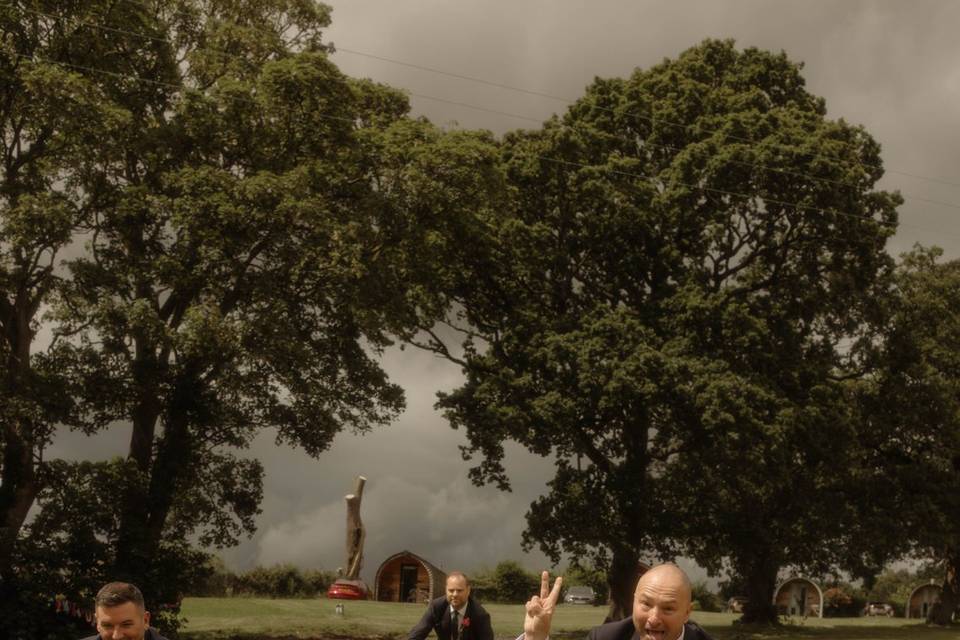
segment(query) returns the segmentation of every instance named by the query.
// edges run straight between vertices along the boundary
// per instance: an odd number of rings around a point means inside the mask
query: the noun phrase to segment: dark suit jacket
[[[450,606],[445,597],[440,597],[430,602],[425,613],[421,619],[408,635],[408,640],[425,640],[431,630],[435,631],[438,640],[450,640]],[[464,623],[469,619],[469,624],[462,624],[460,640],[494,640],[494,636],[489,615],[473,598],[469,598],[464,617]]]
[[[631,640],[639,637],[632,620],[632,616],[619,621],[607,623],[594,628],[589,632],[588,640]],[[714,640],[706,632],[695,623],[687,622],[684,626],[684,640]]]
[[[152,627],[148,627],[144,635],[144,640],[168,640],[162,636]],[[85,640],[101,640],[101,636],[99,634],[82,639]]]

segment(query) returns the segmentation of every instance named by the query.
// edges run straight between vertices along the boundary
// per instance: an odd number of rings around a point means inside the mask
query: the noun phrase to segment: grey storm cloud
[[[522,510],[518,511],[507,493],[489,493],[480,496],[461,476],[439,489],[428,484],[417,483],[395,476],[380,476],[365,489],[362,512],[367,533],[363,576],[371,582],[377,566],[383,559],[401,550],[411,550],[448,570],[461,567],[462,562],[474,566],[479,562],[497,562],[504,551],[515,545],[523,524]],[[259,542],[258,563],[264,565],[286,562],[300,563],[311,557],[324,560],[321,564],[326,567],[342,566],[344,541],[344,502],[338,500],[322,505],[314,511],[267,528]]]
[[[552,460],[527,455],[519,446],[508,444],[505,464],[516,489],[510,493],[471,484],[466,474],[470,463],[463,461],[458,446],[467,444],[465,434],[452,429],[433,408],[437,391],[453,388],[461,379],[458,367],[420,350],[392,348],[384,355],[383,364],[390,377],[406,389],[407,409],[395,423],[360,436],[341,432],[330,449],[315,460],[298,451],[274,445],[272,434],[266,433],[256,440],[250,452],[263,462],[266,472],[263,508],[256,536],[222,553],[228,564],[239,569],[289,562],[305,568],[333,569],[344,564],[346,510],[343,496],[353,491],[356,475],[366,476],[361,513],[367,533],[363,577],[371,581],[378,565],[391,554],[409,549],[445,569],[472,570],[481,566],[492,566],[504,559],[516,559],[537,567],[549,566],[546,558],[538,552],[523,555],[519,542],[529,504],[546,490],[546,482],[552,475]]]

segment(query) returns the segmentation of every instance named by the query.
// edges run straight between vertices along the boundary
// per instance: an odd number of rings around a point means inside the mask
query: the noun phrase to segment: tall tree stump
[[[347,508],[346,547],[346,558],[344,578],[352,580],[359,580],[360,571],[362,567],[363,549],[365,538],[365,530],[360,515],[360,508],[363,490],[366,480],[364,476],[357,476],[355,492],[344,496]]]

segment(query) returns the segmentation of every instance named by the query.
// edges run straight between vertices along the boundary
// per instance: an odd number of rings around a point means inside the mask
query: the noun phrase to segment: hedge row
[[[335,572],[314,569],[302,571],[292,564],[283,564],[270,567],[257,567],[242,573],[235,573],[215,565],[209,578],[198,587],[195,592],[187,595],[215,597],[244,596],[251,597],[288,598],[311,598],[325,593],[336,578]]]

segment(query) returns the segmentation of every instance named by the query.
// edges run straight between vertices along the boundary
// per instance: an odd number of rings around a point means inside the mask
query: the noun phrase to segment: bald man
[[[692,604],[691,584],[685,573],[674,564],[661,564],[650,569],[639,580],[634,597],[632,617],[593,628],[589,633],[588,640],[630,640],[636,637],[642,640],[713,640],[704,630],[689,620]],[[548,572],[542,572],[540,595],[532,598],[527,602],[524,629],[525,640],[547,640],[553,613],[558,600],[562,584],[562,578],[558,577],[550,591]]]
[[[454,571],[449,574],[446,580],[446,596],[437,598],[429,604],[421,619],[408,635],[407,640],[425,640],[431,631],[435,632],[437,640],[495,640],[490,616],[480,604],[472,597],[469,580],[462,572]]]

